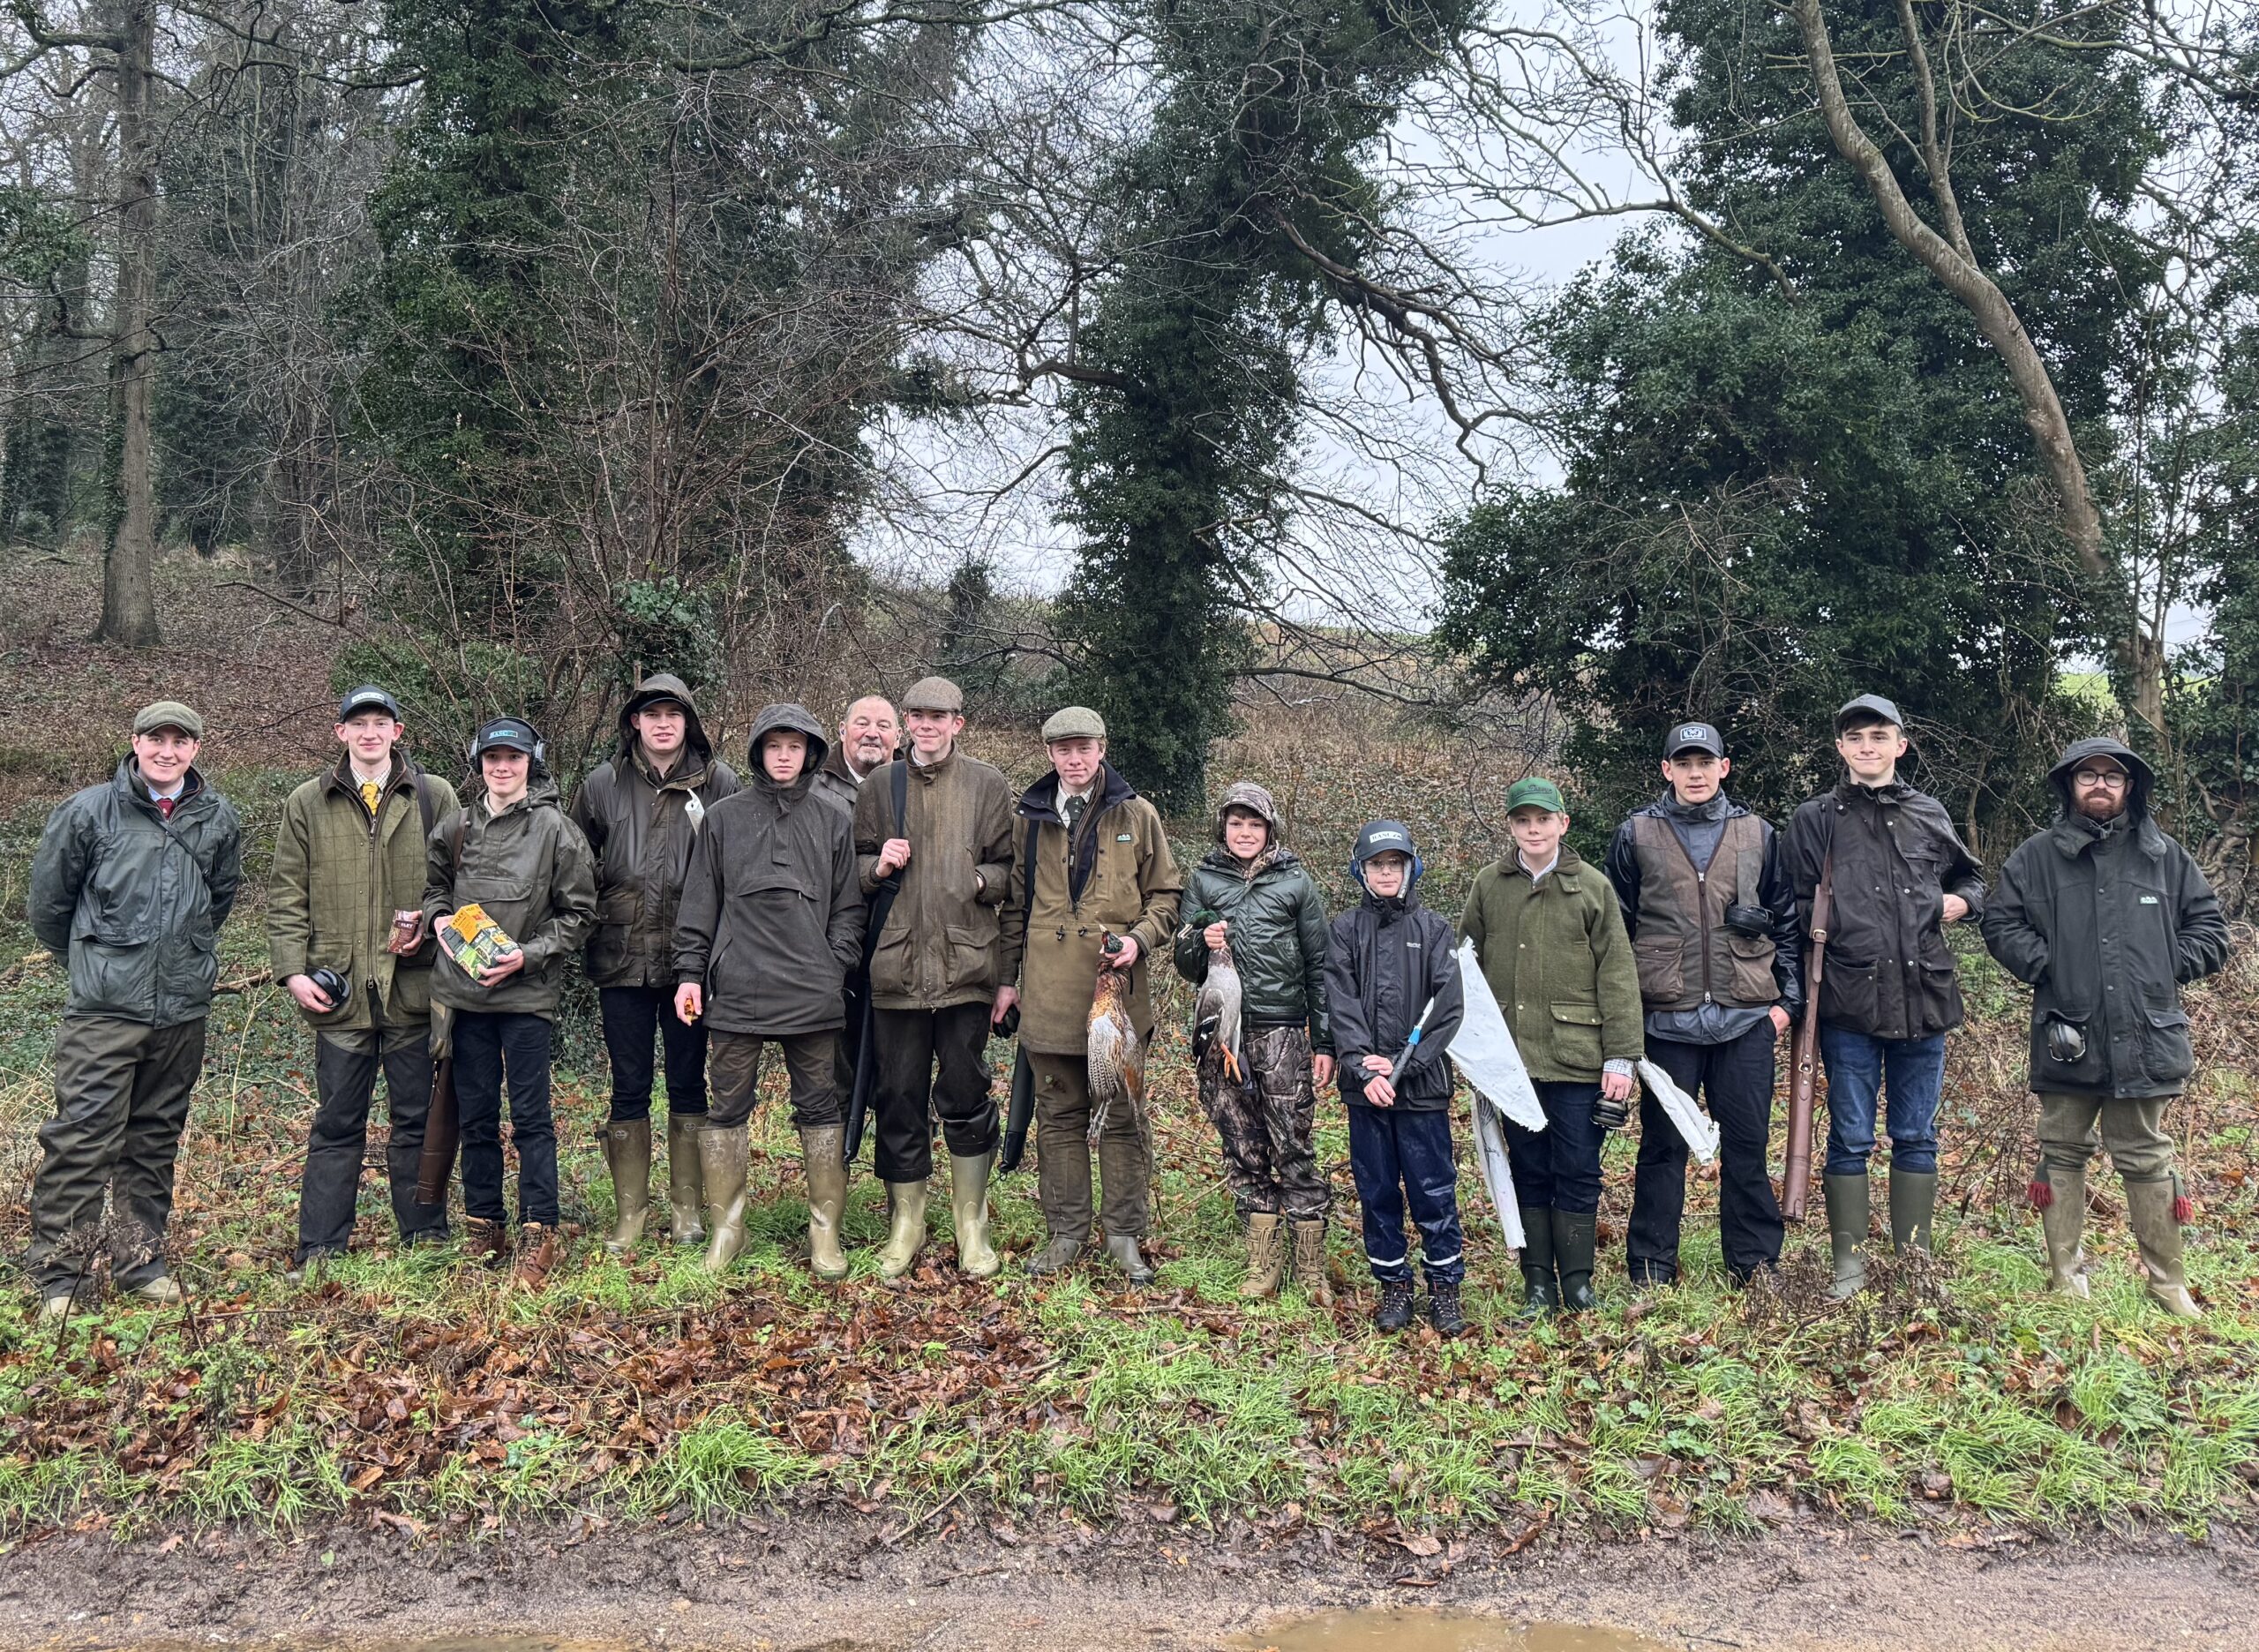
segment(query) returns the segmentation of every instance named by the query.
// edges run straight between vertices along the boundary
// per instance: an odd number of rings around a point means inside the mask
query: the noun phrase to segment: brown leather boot
[[[1325,1238],[1327,1222],[1324,1217],[1294,1220],[1294,1272],[1309,1301],[1317,1307],[1329,1310],[1335,1304],[1327,1273]]]
[[[499,1267],[510,1254],[510,1241],[506,1225],[502,1222],[469,1217],[465,1224],[464,1252],[467,1259],[481,1266]]]
[[[559,1243],[555,1228],[546,1224],[528,1222],[522,1226],[513,1277],[514,1284],[530,1292],[542,1289],[559,1258]]]
[[[1237,1295],[1244,1301],[1263,1300],[1276,1296],[1283,1280],[1286,1264],[1281,1217],[1273,1213],[1254,1212],[1249,1214],[1247,1243],[1249,1258],[1248,1277]]]

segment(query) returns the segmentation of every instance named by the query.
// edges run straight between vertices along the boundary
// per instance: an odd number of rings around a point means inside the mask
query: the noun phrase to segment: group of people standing
[[[1016,1035],[1030,1073],[1046,1243],[1026,1264],[1039,1277],[1075,1265],[1094,1234],[1125,1280],[1147,1282],[1152,1133],[1141,1102],[1092,1095],[1093,1013],[1152,1034],[1149,972],[1158,957],[1199,988],[1198,1085],[1248,1241],[1247,1298],[1273,1295],[1291,1274],[1325,1307],[1330,1190],[1312,1142],[1318,1092],[1339,1085],[1380,1327],[1407,1326],[1416,1303],[1406,1215],[1418,1229],[1430,1322],[1446,1336],[1464,1330],[1449,1048],[1467,1008],[1455,943],[1470,942],[1544,1111],[1545,1129],[1505,1123],[1527,1312],[1591,1306],[1605,1133],[1628,1126],[1644,1061],[1707,1106],[1720,1132],[1722,1252],[1737,1284],[1778,1261],[1783,1222],[1767,1165],[1778,1042],[1805,1010],[1805,958],[1825,942],[1816,1015],[1831,1114],[1823,1183],[1839,1294],[1864,1283],[1877,1119],[1892,1139],[1888,1227],[1901,1250],[1929,1246],[1946,1036],[1963,1013],[1945,924],[1977,920],[2002,965],[2036,988],[2031,1081],[2041,1100],[2039,1205],[2053,1286],[2083,1294],[2084,1169],[2098,1145],[2118,1164],[2152,1293],[2173,1312],[2194,1314],[2180,1265],[2182,1198],[2161,1115],[2192,1063],[2177,987],[2225,962],[2228,931],[2201,871],[2150,816],[2150,771],[2120,742],[2081,741],[2053,771],[2061,818],[2015,852],[1992,896],[1940,804],[1897,778],[1907,737],[1895,705],[1861,695],[1835,719],[1844,778],[1776,831],[1729,799],[1726,745],[1709,724],[1677,724],[1662,742],[1663,795],[1622,823],[1601,867],[1567,845],[1568,806],[1552,780],[1522,779],[1505,797],[1512,850],[1476,875],[1456,929],[1419,903],[1423,863],[1403,822],[1372,821],[1355,842],[1356,903],[1334,917],[1260,785],[1225,791],[1211,850],[1182,875],[1157,813],[1107,762],[1103,718],[1069,706],[1043,725],[1049,770],[1024,792],[962,748],[964,697],[945,678],[853,702],[833,734],[800,705],[770,704],[754,719],[742,776],[717,755],[687,685],[658,674],[627,698],[615,747],[566,807],[530,724],[499,717],[470,741],[471,800],[410,759],[398,702],[368,685],[339,705],[336,763],[292,792],[281,813],[267,910],[272,969],[316,1032],[316,1091],[290,1277],[348,1248],[377,1077],[387,1088],[391,1205],[404,1243],[446,1240],[446,1208],[417,1192],[438,1061],[459,1118],[468,1253],[538,1288],[560,1254],[550,1041],[570,956],[598,994],[612,1091],[602,1142],[615,1198],[608,1250],[634,1249],[651,1219],[654,1080],[665,1072],[667,1234],[723,1271],[745,1245],[749,1126],[765,1046],[782,1055],[807,1183],[811,1271],[839,1280],[851,1117],[868,1112],[889,1214],[880,1276],[909,1273],[926,1243],[934,1117],[945,1139],[957,1267],[976,1280],[1000,1271],[987,1207],[1002,1127],[987,1044]],[[26,1260],[48,1315],[69,1313],[106,1238],[117,1288],[160,1303],[180,1298],[163,1257],[174,1169],[242,856],[238,817],[194,767],[205,729],[189,707],[161,701],[136,717],[131,756],[50,816],[33,867],[32,927],[71,973]],[[1676,1279],[1688,1146],[1648,1085],[1625,1253],[1635,1288]],[[473,965],[443,956],[438,935],[475,905],[510,941]],[[504,1113],[519,1157],[515,1234],[505,1198]]]

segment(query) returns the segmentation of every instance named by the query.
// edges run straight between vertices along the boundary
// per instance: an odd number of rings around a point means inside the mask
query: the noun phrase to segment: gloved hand
[[[1595,1123],[1605,1130],[1620,1130],[1626,1128],[1630,1121],[1630,1098],[1610,1099],[1603,1093],[1594,1104]]]

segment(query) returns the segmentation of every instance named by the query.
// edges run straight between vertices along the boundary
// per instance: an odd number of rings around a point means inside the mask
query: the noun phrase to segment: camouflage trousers
[[[1201,1082],[1202,1107],[1220,1137],[1227,1179],[1240,1213],[1279,1214],[1306,1219],[1325,1217],[1329,1206],[1329,1186],[1317,1167],[1312,1137],[1315,1104],[1311,1070],[1312,1051],[1306,1028],[1298,1026],[1274,1026],[1254,1031],[1243,1040],[1250,1081],[1235,1087],[1213,1063],[1204,1063]]]

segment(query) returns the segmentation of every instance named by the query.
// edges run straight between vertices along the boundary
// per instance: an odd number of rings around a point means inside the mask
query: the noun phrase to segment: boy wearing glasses
[[[2060,803],[2058,821],[2011,853],[1982,922],[1987,947],[2005,968],[2034,987],[2030,1081],[2039,1100],[2040,1166],[2028,1193],[2041,1213],[2053,1289],[2087,1296],[2082,1243],[2088,1164],[2098,1145],[2105,1146],[2125,1185],[2128,1214],[2154,1298],[2175,1317],[2200,1317],[2184,1281],[2180,1225],[2188,1213],[2162,1115],[2184,1087],[2193,1065],[2188,1017],[2180,1005],[2179,986],[2218,971],[2228,957],[2229,932],[2213,890],[2184,847],[2157,827],[2149,812],[2153,775],[2143,759],[2118,740],[2097,737],[2072,744],[2049,775]]]

